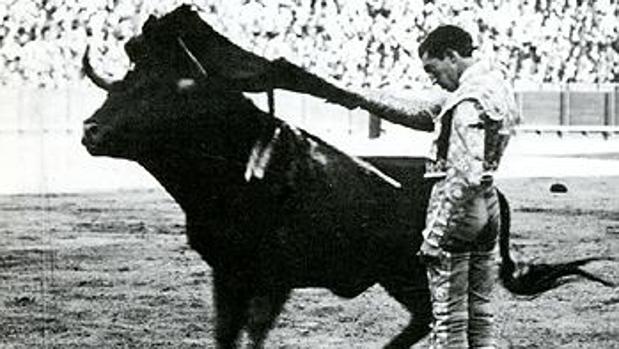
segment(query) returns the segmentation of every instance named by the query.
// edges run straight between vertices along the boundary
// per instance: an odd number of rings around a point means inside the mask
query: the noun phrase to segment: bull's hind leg
[[[411,313],[411,318],[407,326],[394,338],[384,348],[394,349],[399,348],[409,348],[424,337],[430,332],[430,325],[433,319],[430,295],[425,271],[420,270],[419,275],[411,275],[407,277],[395,278],[380,282],[387,292],[405,307]]]
[[[250,299],[249,306],[249,310],[247,327],[249,336],[252,342],[252,348],[257,349],[263,348],[264,342],[267,336],[268,332],[272,327],[275,320],[280,313],[284,304],[288,298],[290,290],[285,289],[283,290],[278,290],[254,296]]]
[[[247,313],[249,297],[245,291],[246,287],[233,279],[223,276],[218,273],[214,273],[214,299],[216,310],[216,340],[218,349],[233,349],[237,347],[237,341],[241,330],[245,325],[247,321]]]

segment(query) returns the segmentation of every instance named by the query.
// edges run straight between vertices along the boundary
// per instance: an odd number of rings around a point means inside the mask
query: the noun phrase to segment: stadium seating
[[[332,0],[312,1],[288,0],[216,0],[200,8],[205,18],[220,31],[245,48],[271,58],[283,56],[319,74],[340,80],[345,84],[378,87],[389,83],[397,88],[428,83],[416,57],[417,43],[425,33],[440,24],[451,23],[460,25],[474,34],[481,56],[494,58],[504,65],[509,76],[515,80],[536,83],[594,83],[619,82],[619,8],[615,1],[483,0],[422,0],[413,1],[385,0],[352,1]],[[0,61],[7,68],[0,71],[0,84],[10,85],[15,83],[51,87],[79,78],[79,58],[87,43],[93,46],[96,67],[113,76],[121,75],[128,64],[121,47],[128,38],[138,33],[149,15],[160,15],[187,1],[171,0],[152,2],[142,0],[106,1],[49,0],[45,1],[23,0],[9,9],[7,4],[0,4],[0,12],[5,14],[0,20]]]

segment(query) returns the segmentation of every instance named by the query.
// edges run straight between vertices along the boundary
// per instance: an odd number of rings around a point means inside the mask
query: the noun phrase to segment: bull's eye
[[[176,85],[177,83],[177,88],[178,92],[184,92],[194,87],[196,83],[194,79],[190,78],[182,78],[178,80],[177,79]]]

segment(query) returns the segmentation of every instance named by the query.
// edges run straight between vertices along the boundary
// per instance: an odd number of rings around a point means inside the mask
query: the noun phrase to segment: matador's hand
[[[438,263],[440,259],[441,249],[438,247],[430,244],[425,240],[424,240],[417,255],[424,264],[433,264]]]

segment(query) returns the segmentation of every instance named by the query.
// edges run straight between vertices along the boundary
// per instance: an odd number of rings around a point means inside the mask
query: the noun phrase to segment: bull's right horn
[[[98,75],[94,70],[90,63],[89,54],[90,46],[88,45],[84,53],[82,60],[82,70],[85,75],[97,86],[107,91],[121,90],[120,81],[110,81]]]

